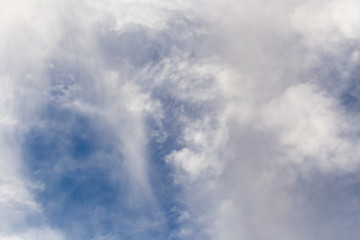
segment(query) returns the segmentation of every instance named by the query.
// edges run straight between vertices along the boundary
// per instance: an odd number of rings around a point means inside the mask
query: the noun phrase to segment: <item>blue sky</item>
[[[275,0],[271,5],[260,0],[226,1],[108,0],[102,1],[16,0],[0,2],[0,240],[140,240],[193,240],[323,240],[358,240],[360,216],[359,81],[360,51],[357,43],[360,38],[360,4],[354,0],[317,0],[295,1]]]

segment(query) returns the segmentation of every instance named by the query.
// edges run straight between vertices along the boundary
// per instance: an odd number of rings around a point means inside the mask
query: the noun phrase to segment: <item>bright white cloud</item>
[[[324,170],[330,170],[335,168],[346,169],[350,170],[354,168],[354,164],[358,163],[357,152],[357,140],[349,139],[349,131],[357,131],[356,127],[349,126],[349,120],[344,117],[344,113],[336,100],[330,97],[326,97],[324,92],[317,92],[315,86],[302,84],[289,88],[283,95],[269,103],[266,107],[262,116],[267,126],[279,135],[281,144],[289,147],[290,156],[287,158],[291,161],[307,161],[312,166],[311,162]]]

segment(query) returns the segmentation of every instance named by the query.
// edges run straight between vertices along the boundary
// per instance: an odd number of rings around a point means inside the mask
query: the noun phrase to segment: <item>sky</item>
[[[0,0],[0,240],[290,240],[357,240],[360,235],[360,46],[360,2],[356,0],[222,0],[102,0]]]

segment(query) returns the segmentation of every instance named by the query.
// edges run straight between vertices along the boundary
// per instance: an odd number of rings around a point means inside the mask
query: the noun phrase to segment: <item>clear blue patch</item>
[[[166,143],[151,142],[150,153],[152,161],[151,182],[161,210],[164,214],[157,213],[150,204],[148,209],[146,205],[139,208],[129,207],[128,199],[129,189],[129,180],[127,175],[121,176],[115,180],[111,178],[111,167],[105,163],[111,163],[112,157],[121,162],[121,155],[111,143],[103,137],[104,132],[111,134],[95,125],[90,119],[68,110],[60,107],[55,102],[47,108],[42,117],[46,125],[42,127],[35,127],[27,133],[24,143],[24,158],[27,164],[31,178],[45,184],[45,189],[37,195],[37,199],[44,209],[44,213],[52,225],[65,231],[70,239],[89,239],[104,235],[119,236],[129,239],[165,239],[171,229],[176,228],[175,221],[171,216],[171,209],[174,204],[177,189],[172,184],[172,179],[163,158],[171,151],[174,138],[168,138]],[[153,225],[139,227],[144,222],[160,222]],[[163,222],[162,215],[167,215],[169,224]]]

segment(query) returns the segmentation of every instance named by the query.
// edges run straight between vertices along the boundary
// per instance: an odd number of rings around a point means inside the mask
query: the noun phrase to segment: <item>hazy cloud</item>
[[[64,1],[20,1],[0,2],[0,53],[1,57],[0,80],[0,239],[235,239],[356,239],[360,208],[358,194],[359,93],[358,80],[359,50],[356,43],[359,37],[358,2],[350,0],[273,1],[203,1]]]

